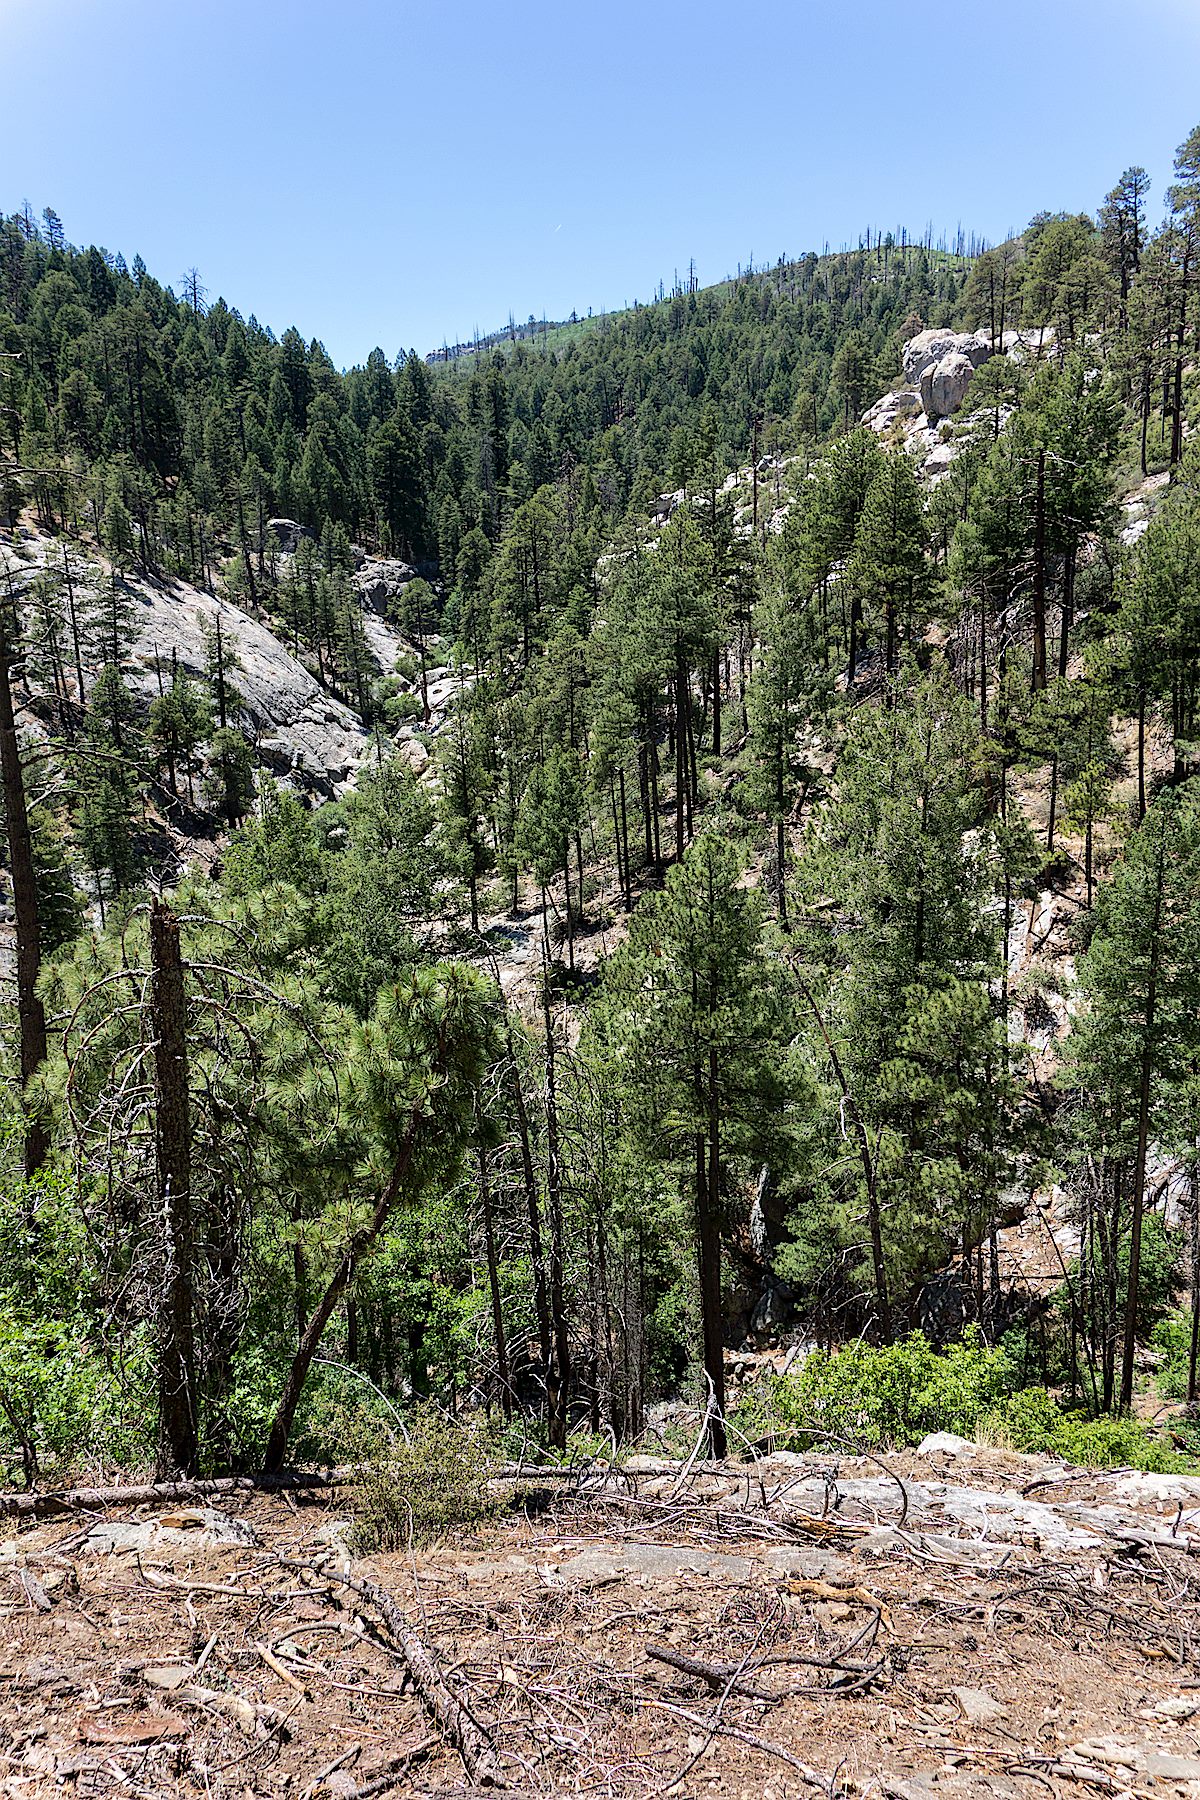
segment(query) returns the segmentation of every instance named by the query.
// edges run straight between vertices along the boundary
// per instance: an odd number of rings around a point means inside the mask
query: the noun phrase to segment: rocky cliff
[[[234,662],[231,678],[240,698],[240,723],[252,739],[258,763],[278,779],[318,799],[343,793],[366,758],[375,754],[374,738],[354,712],[323,685],[265,617],[254,615],[228,599],[175,578],[152,579],[133,572],[118,577],[130,604],[134,637],[125,678],[150,702],[169,673],[173,658],[193,677],[205,677],[209,640],[219,621],[224,649]],[[364,634],[380,674],[392,674],[398,658],[416,654],[388,617],[391,604],[415,574],[407,563],[370,557],[360,552],[353,583],[363,605]],[[40,569],[60,567],[63,543],[25,524],[0,535],[0,580],[19,597],[28,593]],[[428,670],[429,730],[437,730],[453,702],[458,681],[445,666]],[[112,579],[112,569],[94,552],[78,560],[77,579],[83,589]],[[295,552],[302,530],[292,521],[274,520],[270,522],[282,564]],[[395,741],[419,772],[429,760],[413,728],[400,728]]]

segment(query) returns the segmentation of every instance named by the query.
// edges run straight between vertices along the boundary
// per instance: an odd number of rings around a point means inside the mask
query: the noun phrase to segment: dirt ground
[[[727,1794],[769,1800],[818,1791],[926,1800],[1077,1793],[1200,1794],[1200,1480],[1082,1472],[946,1441],[948,1447],[874,1461],[772,1456],[756,1466],[684,1469],[642,1458],[620,1478],[548,1479],[485,1525],[428,1549],[350,1560],[346,1490],[288,1499],[256,1494],[14,1525],[0,1553],[0,1792],[6,1795],[291,1795],[464,1794],[478,1784],[408,1676],[393,1618],[340,1579],[365,1577],[387,1589],[450,1692],[464,1701],[506,1787],[520,1793],[638,1796]]]

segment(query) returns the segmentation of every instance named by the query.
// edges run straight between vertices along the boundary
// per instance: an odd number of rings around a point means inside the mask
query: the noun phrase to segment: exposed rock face
[[[388,612],[390,602],[399,597],[405,587],[416,578],[416,571],[409,565],[397,559],[368,559],[353,577],[354,586],[366,608],[381,616]]]
[[[920,379],[920,393],[924,411],[930,420],[945,418],[958,411],[964,400],[976,365],[968,354],[957,350],[951,350],[922,372]]]
[[[987,331],[964,333],[943,329],[926,329],[906,342],[901,353],[905,389],[882,396],[863,416],[863,424],[885,436],[899,420],[923,412],[922,424],[931,428],[958,411],[963,405],[974,371],[991,357],[994,347]],[[1054,334],[1050,326],[1024,329],[1005,329],[1000,348],[1016,362],[1045,354],[1053,346]]]
[[[899,439],[906,453],[915,459],[925,480],[932,486],[945,479],[956,456],[971,436],[970,429],[950,430],[945,421],[966,409],[963,427],[971,426],[969,399],[973,372],[993,355],[991,340],[987,332],[962,333],[944,329],[924,330],[904,344],[902,352],[903,386],[883,395],[862,416],[862,424],[882,437]],[[1052,349],[1055,337],[1051,327],[1005,329],[1001,349],[1014,362],[1040,358]],[[991,432],[1006,423],[1012,407],[1002,406],[972,416]],[[1136,524],[1129,529],[1137,536]]]
[[[224,640],[240,665],[230,670],[230,679],[242,698],[242,713],[255,734],[269,745],[265,759],[281,774],[293,774],[301,785],[314,785],[320,790],[346,782],[370,749],[370,737],[353,712],[326,691],[265,625],[230,603],[181,582],[151,586],[131,579],[128,584],[136,592],[138,637],[129,674],[150,691],[157,687],[156,659],[166,662],[173,651],[189,674],[203,676],[208,658],[204,627],[213,628],[219,612]]]
[[[302,539],[312,539],[314,535],[308,528],[293,520],[282,518],[275,518],[267,521],[267,529],[274,535],[279,549],[284,555],[294,555]]]
[[[914,388],[888,392],[863,415],[862,424],[881,435],[888,435],[899,420],[915,416],[923,410],[922,394]]]
[[[933,329],[920,332],[905,344],[902,353],[902,367],[906,381],[911,388],[919,387],[924,375],[951,354],[965,356],[973,369],[989,358],[991,349],[987,333],[959,333],[944,329]]]

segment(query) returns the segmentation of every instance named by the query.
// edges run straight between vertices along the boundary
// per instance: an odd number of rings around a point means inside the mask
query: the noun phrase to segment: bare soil
[[[903,1800],[1080,1793],[1200,1794],[1200,1480],[1086,1472],[975,1448],[867,1460],[773,1457],[754,1467],[687,1470],[642,1458],[621,1478],[534,1485],[490,1522],[429,1548],[350,1560],[344,1536],[351,1496],[230,1498],[214,1521],[245,1541],[210,1543],[211,1512],[162,1506],[98,1520],[73,1515],[21,1530],[0,1553],[0,1790],[10,1796],[461,1794],[472,1790],[460,1758],[407,1678],[405,1661],[377,1608],[339,1583],[348,1568],[386,1587],[490,1742],[511,1790],[622,1796],[868,1794]]]

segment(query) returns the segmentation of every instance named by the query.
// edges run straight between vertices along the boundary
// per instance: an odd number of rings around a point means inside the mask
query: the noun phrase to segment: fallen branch
[[[353,1591],[372,1605],[400,1650],[418,1694],[446,1741],[457,1751],[472,1782],[480,1788],[502,1788],[506,1786],[492,1740],[471,1713],[463,1688],[453,1674],[441,1668],[434,1651],[409,1623],[391,1595],[381,1585],[366,1578],[330,1569],[320,1571],[324,1578]],[[280,1556],[279,1563],[294,1570],[312,1572],[312,1565]]]
[[[339,1788],[339,1792],[352,1796],[354,1800],[370,1800],[397,1785],[397,1777],[404,1771],[430,1755],[440,1745],[441,1739],[437,1735],[424,1738],[408,1750],[393,1755],[382,1764],[375,1765],[372,1773],[365,1781]],[[326,1789],[328,1778],[361,1755],[363,1747],[360,1743],[352,1746],[322,1768],[302,1793],[301,1800],[312,1800]]]
[[[647,1648],[647,1656],[704,1683],[717,1692],[725,1691],[739,1694],[762,1702],[775,1703],[782,1697],[759,1688],[743,1678],[735,1665],[710,1663],[663,1646],[649,1644]]]
[[[805,1784],[816,1789],[827,1799],[836,1792],[834,1785],[836,1778],[827,1778],[782,1747],[724,1720],[706,1718],[686,1709],[664,1701],[646,1700],[643,1704],[664,1711],[681,1719],[701,1731],[719,1733],[733,1738],[763,1753],[779,1759],[798,1773]]]

